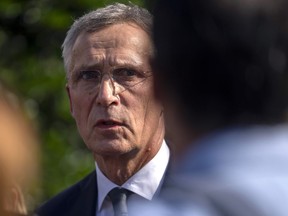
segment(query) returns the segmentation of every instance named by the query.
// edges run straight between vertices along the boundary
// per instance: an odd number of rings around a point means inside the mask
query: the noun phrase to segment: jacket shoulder
[[[37,215],[42,216],[46,216],[75,215],[75,211],[82,207],[83,207],[82,203],[91,203],[91,211],[96,208],[96,199],[97,189],[96,174],[95,170],[83,179],[71,186],[54,197],[47,201],[39,207],[36,211]]]

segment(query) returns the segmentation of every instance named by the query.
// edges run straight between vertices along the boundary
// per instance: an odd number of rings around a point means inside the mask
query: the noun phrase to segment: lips
[[[118,121],[109,119],[102,119],[97,121],[95,126],[98,128],[111,128],[116,127],[125,126],[124,124]]]

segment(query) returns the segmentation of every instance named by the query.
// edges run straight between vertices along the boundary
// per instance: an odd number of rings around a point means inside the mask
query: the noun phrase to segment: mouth
[[[102,129],[106,129],[120,127],[125,126],[124,124],[118,121],[108,119],[106,120],[102,119],[97,121],[95,126],[98,128]]]

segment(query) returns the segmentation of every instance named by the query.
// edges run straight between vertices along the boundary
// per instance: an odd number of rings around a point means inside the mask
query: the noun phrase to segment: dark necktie
[[[119,187],[112,189],[108,194],[108,195],[110,198],[111,199],[114,211],[114,216],[128,216],[127,203],[127,199],[131,193],[131,192],[123,188],[117,188]]]

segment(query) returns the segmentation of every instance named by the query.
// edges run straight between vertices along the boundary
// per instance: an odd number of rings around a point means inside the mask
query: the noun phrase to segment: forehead
[[[146,32],[136,25],[131,23],[124,23],[120,24],[115,24],[95,32],[87,32],[81,33],[77,39],[73,47],[72,54],[72,58],[71,65],[72,69],[76,67],[80,64],[93,64],[97,63],[108,64],[112,65],[122,61],[131,61],[131,63],[143,64],[146,60],[147,62],[152,52],[152,47],[150,38]]]

